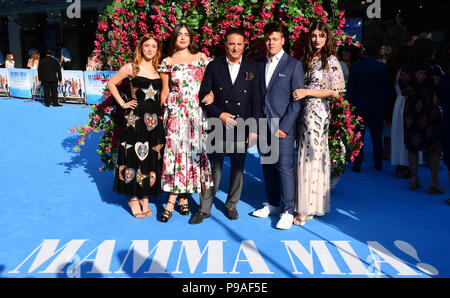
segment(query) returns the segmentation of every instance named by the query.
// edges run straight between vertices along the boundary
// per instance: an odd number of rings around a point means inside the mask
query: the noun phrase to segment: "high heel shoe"
[[[430,186],[428,192],[428,194],[432,194],[430,195],[437,194],[441,194],[445,192],[443,189],[438,186]]]
[[[188,200],[187,195],[185,198],[184,196],[180,198],[181,199],[179,200],[184,199],[187,201],[187,203],[183,204],[180,204],[178,201],[179,209],[179,213],[182,215],[188,215],[190,214],[190,210],[188,205]]]
[[[169,211],[166,207],[162,212],[161,216],[159,217],[160,221],[165,223],[168,222],[171,217],[172,217],[173,211]],[[167,208],[167,204],[171,204],[175,206],[175,204],[169,201],[168,201],[166,205]]]
[[[295,216],[293,220],[293,224],[299,226],[303,226],[306,222],[307,218],[306,216],[303,218],[302,218]]]
[[[402,176],[402,178],[408,179],[411,178],[411,170],[407,167],[402,167],[398,166],[395,170],[395,177],[398,177],[399,172]]]
[[[142,219],[146,217],[145,213],[141,212],[142,213],[135,213],[133,212],[133,208],[131,202],[138,201],[140,200],[137,199],[130,199],[128,203],[129,206],[133,217],[137,218]],[[140,208],[140,205],[139,206]]]
[[[150,207],[148,207],[149,205],[148,204],[148,199],[143,199],[139,200],[139,201],[142,209],[146,209],[144,208],[143,207],[142,201],[146,200],[147,202],[147,203],[145,203],[143,204],[147,206],[148,209]],[[151,210],[147,210],[149,211],[143,211],[143,215],[144,214],[147,216],[152,216],[152,214],[153,214]]]
[[[417,189],[423,187],[417,182],[411,182],[410,185],[410,190],[414,191],[417,190]]]

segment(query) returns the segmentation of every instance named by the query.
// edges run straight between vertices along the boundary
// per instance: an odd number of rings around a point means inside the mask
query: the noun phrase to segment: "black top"
[[[39,61],[38,70],[38,77],[41,82],[53,82],[62,81],[61,66],[59,62],[55,57],[46,55],[48,56],[43,58]]]

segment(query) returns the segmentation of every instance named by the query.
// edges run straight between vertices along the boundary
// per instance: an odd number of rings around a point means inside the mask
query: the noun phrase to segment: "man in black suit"
[[[44,98],[45,104],[48,108],[50,105],[50,99],[54,107],[61,106],[58,102],[58,95],[57,90],[58,82],[62,81],[61,67],[59,61],[55,56],[55,52],[53,50],[49,49],[46,56],[39,61],[38,70],[38,77],[40,82],[41,80],[44,90]]]
[[[245,48],[245,36],[241,30],[234,28],[228,31],[225,37],[224,45],[226,56],[209,63],[205,72],[200,90],[199,97],[203,99],[212,93],[214,100],[209,104],[203,104],[203,108],[210,119],[220,119],[214,129],[215,137],[218,129],[223,133],[221,137],[214,138],[210,133],[212,147],[217,150],[207,155],[211,164],[214,186],[203,191],[200,196],[200,204],[199,211],[190,219],[190,224],[196,224],[201,223],[203,219],[209,217],[211,207],[220,183],[223,162],[225,154],[229,155],[231,164],[230,177],[230,185],[226,202],[227,216],[231,221],[239,217],[236,207],[240,199],[243,183],[243,174],[247,148],[257,143],[257,124],[260,114],[261,107],[259,86],[260,82],[258,66],[242,56]],[[249,124],[253,121],[254,126]],[[249,125],[244,126],[244,122]]]
[[[375,166],[377,170],[382,170],[382,156],[383,150],[382,135],[385,106],[388,100],[389,90],[388,72],[386,64],[379,62],[374,58],[377,53],[377,45],[369,40],[364,46],[362,59],[351,66],[349,74],[347,89],[347,98],[351,104],[355,106],[355,114],[363,118],[364,129],[361,132],[363,141],[364,139],[365,127],[369,126],[372,141]],[[361,166],[363,159],[363,147],[354,162],[353,171],[360,172]]]

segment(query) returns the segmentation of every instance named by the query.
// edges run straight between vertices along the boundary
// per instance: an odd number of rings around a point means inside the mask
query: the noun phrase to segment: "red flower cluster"
[[[363,145],[360,132],[355,133],[356,129],[362,127],[363,118],[352,114],[353,107],[342,97],[337,99],[333,98],[330,99],[330,117],[331,119],[328,133],[330,154],[330,158],[332,165],[332,175],[337,176],[341,174],[345,171],[345,164],[349,161],[353,162],[356,156],[358,156]]]

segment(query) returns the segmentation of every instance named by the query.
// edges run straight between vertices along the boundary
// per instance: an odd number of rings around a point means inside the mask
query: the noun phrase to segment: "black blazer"
[[[347,87],[347,98],[351,104],[355,106],[356,108],[355,112],[360,115],[363,114],[370,114],[383,115],[386,103],[387,103],[389,94],[389,86],[387,66],[383,63],[376,60],[372,57],[365,57],[351,66],[349,72]]]
[[[212,89],[214,96],[214,102],[209,105],[201,104],[208,117],[220,118],[221,113],[226,112],[244,120],[251,118],[255,119],[257,124],[261,113],[260,76],[257,64],[250,61],[247,58],[243,57],[237,77],[233,85],[231,79],[226,57],[223,57],[210,62],[207,67],[204,75],[199,93],[200,103]],[[257,127],[251,127],[245,131],[247,137],[249,132],[257,133]]]
[[[39,61],[38,70],[38,77],[41,82],[55,82],[62,81],[61,67],[59,62],[56,58],[47,55],[47,56],[43,58]]]

